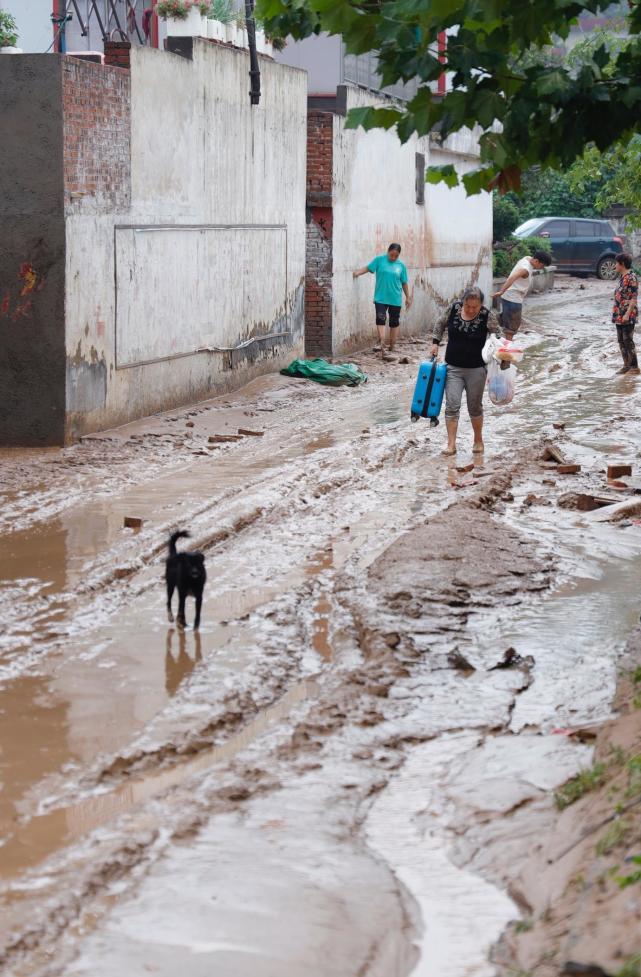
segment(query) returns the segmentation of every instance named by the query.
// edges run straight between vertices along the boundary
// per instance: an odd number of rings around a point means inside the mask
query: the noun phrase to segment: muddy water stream
[[[22,635],[31,647],[44,638],[27,671],[28,658],[14,640],[7,652],[18,673],[0,689],[0,738],[11,746],[1,757],[0,831],[6,836],[1,875],[34,863],[68,839],[67,819],[93,826],[147,794],[130,790],[96,805],[103,815],[76,818],[73,806],[33,819],[34,813],[64,802],[96,759],[117,757],[154,720],[164,736],[186,734],[206,707],[203,701],[190,709],[190,680],[214,689],[225,689],[253,667],[265,638],[252,613],[308,581],[320,581],[310,611],[311,655],[305,669],[309,674],[332,657],[330,628],[331,598],[323,583],[355,551],[363,566],[428,502],[417,486],[426,486],[420,462],[406,470],[398,490],[390,490],[390,477],[375,457],[390,450],[386,443],[376,446],[366,492],[361,484],[343,489],[338,515],[331,494],[310,506],[305,498],[282,502],[308,470],[313,456],[320,481],[337,463],[352,432],[367,423],[382,430],[397,422],[402,408],[392,397],[373,404],[345,409],[332,434],[303,432],[280,440],[275,451],[262,444],[253,450],[253,459],[242,462],[230,454],[217,458],[214,470],[202,466],[137,487],[107,501],[89,502],[46,523],[2,538],[3,560],[21,587],[19,608],[30,627]],[[106,601],[99,596],[85,609],[74,598],[74,590],[91,570],[92,557],[119,559],[119,547],[142,541],[144,536],[122,531],[123,516],[133,512],[148,521],[147,537],[166,522],[168,509],[176,521],[186,518],[193,530],[237,512],[261,513],[253,528],[215,551],[205,618],[200,635],[178,633],[166,623],[160,561],[136,573],[137,597]],[[26,583],[28,574],[36,598],[53,594],[66,602],[51,601],[40,615],[35,612]],[[54,615],[61,638],[48,649]],[[15,817],[30,819],[26,830],[14,831]],[[368,436],[362,434],[361,459],[367,465]],[[438,469],[429,476],[436,487],[446,476]],[[176,496],[185,515],[175,513],[171,498]],[[291,474],[293,461],[300,462],[300,473]],[[283,473],[288,472],[290,483],[283,488]],[[389,437],[392,452],[398,434]]]
[[[0,541],[12,571],[0,585],[11,642],[2,646],[14,674],[0,691],[1,773],[0,815],[7,921],[17,926],[47,874],[38,875],[38,863],[151,800],[192,782],[195,797],[233,756],[259,755],[346,665],[334,581],[345,569],[357,576],[406,529],[466,494],[450,486],[466,480],[436,455],[441,439],[405,419],[412,368],[402,378],[376,380],[384,387],[319,394],[320,405],[295,405],[296,424],[282,424],[274,414],[262,438],[189,467],[65,513]],[[513,486],[514,501],[501,516],[556,562],[555,589],[513,610],[510,603],[475,613],[465,638],[465,654],[483,673],[509,645],[535,658],[535,681],[517,696],[498,681],[491,695],[470,681],[465,693],[442,672],[424,676],[425,706],[404,720],[417,728],[458,729],[414,748],[367,813],[367,852],[346,839],[347,809],[336,799],[336,783],[352,784],[346,758],[361,742],[348,729],[319,771],[302,769],[275,794],[211,821],[195,842],[171,847],[136,894],[106,890],[102,913],[81,923],[69,940],[82,951],[64,973],[95,977],[116,972],[172,974],[186,966],[191,977],[220,972],[256,977],[355,974],[377,977],[492,977],[486,949],[518,911],[497,886],[453,863],[448,853],[461,820],[540,796],[589,761],[590,752],[554,732],[559,727],[595,721],[608,714],[618,650],[638,615],[634,583],[641,569],[641,536],[637,526],[597,526],[586,514],[522,503],[531,492],[544,496],[550,471],[543,469]],[[639,403],[633,379],[612,380],[613,359],[602,359],[606,291],[596,287],[594,297],[541,300],[529,308],[533,328],[514,406],[488,415],[486,459],[469,480],[471,490],[499,464],[494,459],[507,448],[515,452],[562,420],[565,450],[585,467],[571,490],[603,482],[598,472],[611,456],[636,462]],[[184,520],[205,541],[220,523],[243,527],[215,544],[209,554],[210,580],[202,635],[178,634],[165,623],[160,558],[144,561],[168,526]],[[100,772],[182,738],[187,743],[224,692],[244,684],[259,707],[242,726],[192,757],[188,748],[165,767],[136,770],[101,781]],[[78,597],[78,586],[106,566],[139,559],[126,585]],[[397,919],[397,938],[381,944],[364,970],[346,963],[368,958],[353,933],[365,939],[386,919]],[[254,669],[269,648],[276,673],[281,652],[301,645],[303,654],[274,686]],[[140,534],[122,533],[122,518],[131,513],[147,519]],[[213,880],[208,906],[196,895]],[[27,961],[15,977],[40,972]],[[270,629],[275,614],[289,623]],[[564,327],[553,336],[561,308]]]

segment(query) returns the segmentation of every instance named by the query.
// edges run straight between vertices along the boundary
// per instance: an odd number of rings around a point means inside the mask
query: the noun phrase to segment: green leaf
[[[488,189],[498,173],[494,167],[483,167],[468,172],[463,175],[462,181],[468,195],[473,195]]]
[[[451,164],[447,164],[439,166],[431,166],[426,169],[426,182],[430,184],[436,184],[443,182],[450,188],[457,187],[459,180],[455,167]]]
[[[563,70],[559,69],[541,74],[536,83],[536,91],[538,95],[543,96],[554,95],[562,97],[571,91],[573,86],[572,80],[568,76]]]
[[[350,109],[346,116],[345,128],[350,129],[355,129],[362,126],[365,130],[376,128],[391,129],[402,119],[402,113],[395,109],[367,107],[361,107]]]

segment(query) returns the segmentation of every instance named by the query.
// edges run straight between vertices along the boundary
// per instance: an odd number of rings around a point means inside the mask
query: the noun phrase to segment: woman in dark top
[[[474,434],[473,452],[483,453],[484,447],[482,434],[483,420],[483,410],[482,399],[488,370],[482,358],[482,350],[490,332],[499,333],[498,320],[496,314],[483,305],[484,295],[480,288],[469,288],[460,300],[456,301],[434,330],[433,337],[432,355],[437,356],[440,342],[447,327],[448,339],[445,355],[447,369],[445,414],[448,442],[444,454],[453,456],[456,452],[456,441],[462,394],[465,389],[468,410]]]

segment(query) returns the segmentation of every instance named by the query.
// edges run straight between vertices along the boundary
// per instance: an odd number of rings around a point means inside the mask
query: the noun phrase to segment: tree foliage
[[[493,237],[495,241],[505,241],[522,221],[520,215],[520,210],[516,203],[507,196],[502,196],[495,194],[493,201]]]
[[[520,188],[521,174],[536,164],[545,168],[568,169],[590,143],[603,153],[621,139],[625,145],[641,127],[641,0],[630,0],[628,22],[631,38],[621,50],[613,50],[604,42],[585,51],[578,63],[535,56],[556,46],[558,39],[567,38],[571,25],[581,13],[597,14],[611,5],[595,0],[396,0],[258,0],[258,12],[275,32],[303,38],[322,31],[342,35],[348,53],[376,52],[383,86],[419,79],[419,90],[409,103],[391,108],[370,107],[351,110],[348,126],[395,128],[402,141],[438,129],[444,138],[463,128],[480,127],[481,165],[461,177],[469,194],[485,189],[514,190]],[[442,98],[437,95],[434,87],[445,69],[453,85]],[[439,58],[438,37],[444,31],[449,32],[444,64]],[[451,183],[460,179],[451,169],[432,174]]]
[[[507,277],[517,261],[526,256],[530,255],[537,250],[544,250],[551,254],[551,247],[548,239],[536,237],[520,238],[512,238],[504,241],[493,250],[493,273],[495,277]]]
[[[617,145],[602,153],[594,146],[588,147],[581,158],[573,165],[568,174],[568,180],[571,190],[577,194],[585,193],[586,187],[597,185],[595,197],[595,205],[598,211],[602,212],[614,205],[622,205],[629,209],[626,220],[630,229],[641,229],[641,137],[636,136],[626,145]]]
[[[503,240],[518,226],[530,218],[551,216],[582,217],[588,218],[600,215],[605,207],[600,197],[602,180],[597,170],[585,171],[582,181],[575,176],[576,163],[565,173],[534,167],[523,174],[520,193],[509,192],[504,195],[494,193],[494,240]]]

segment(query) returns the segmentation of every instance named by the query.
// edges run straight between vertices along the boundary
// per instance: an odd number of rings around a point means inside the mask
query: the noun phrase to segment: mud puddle
[[[210,558],[210,584],[201,634],[177,634],[166,624],[160,566],[144,570],[141,577],[149,584],[132,599],[130,594],[106,619],[81,617],[87,634],[76,629],[66,648],[63,642],[35,683],[29,675],[5,684],[0,701],[13,704],[0,715],[2,739],[14,738],[17,715],[33,717],[28,753],[35,761],[25,767],[23,752],[4,756],[0,765],[5,786],[1,830],[12,836],[15,816],[25,818],[58,805],[82,783],[83,773],[126,751],[135,755],[135,741],[141,737],[144,750],[186,735],[211,708],[211,689],[216,698],[252,673],[264,655],[266,638],[253,614],[289,592],[295,605],[295,588],[309,580],[314,589],[298,613],[308,622],[309,658],[307,671],[332,660],[332,576],[352,556],[364,567],[416,513],[442,502],[429,499],[421,458],[409,466],[397,490],[388,490],[389,478],[383,469],[366,479],[367,491],[358,484],[335,500],[333,493],[322,496],[305,518],[295,514],[258,523]],[[336,528],[336,505],[347,521]],[[230,460],[236,479],[247,474]],[[434,473],[435,485],[444,480],[444,469]],[[254,559],[258,546],[261,555],[259,573]],[[53,847],[64,837],[51,832]],[[286,690],[274,689],[277,700]],[[322,442],[316,450],[334,447]]]
[[[244,727],[238,734],[230,736],[224,744],[204,751],[195,758],[185,760],[170,769],[140,778],[133,777],[115,790],[93,794],[85,800],[67,807],[59,807],[49,813],[34,817],[25,825],[12,832],[2,845],[2,862],[0,868],[0,877],[6,880],[32,867],[63,846],[71,844],[96,828],[109,822],[135,807],[206,771],[216,763],[231,759],[274,725],[284,720],[293,708],[303,700],[312,699],[318,692],[316,681],[312,676],[291,687],[275,705],[266,709]],[[30,755],[26,749],[24,755]]]

